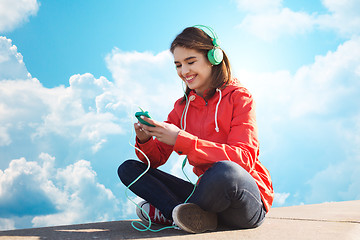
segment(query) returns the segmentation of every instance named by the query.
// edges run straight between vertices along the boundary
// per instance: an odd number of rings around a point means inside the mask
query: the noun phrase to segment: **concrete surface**
[[[131,221],[121,221],[105,222],[53,227],[25,229],[6,231],[0,231],[0,240],[5,239],[80,239],[158,239],[162,240],[173,239],[218,240],[224,240],[241,239],[245,240],[262,239],[277,240],[284,239],[288,240],[307,239],[323,239],[360,240],[360,200],[356,201],[338,202],[297,206],[277,208],[273,208],[268,215],[264,223],[259,227],[255,229],[243,230],[238,230],[220,229],[214,232],[208,232],[201,234],[189,234],[180,230],[171,229],[162,231],[157,233],[149,232],[139,232],[131,227]]]

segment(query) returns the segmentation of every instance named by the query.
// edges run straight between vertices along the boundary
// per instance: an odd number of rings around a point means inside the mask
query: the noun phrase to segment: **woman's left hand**
[[[163,122],[159,122],[149,118],[147,118],[143,116],[143,119],[147,122],[155,126],[155,127],[148,126],[143,124],[139,124],[144,132],[149,135],[156,137],[159,141],[169,145],[175,145],[176,140],[179,133],[180,132],[180,128],[179,128],[173,124],[171,124]]]

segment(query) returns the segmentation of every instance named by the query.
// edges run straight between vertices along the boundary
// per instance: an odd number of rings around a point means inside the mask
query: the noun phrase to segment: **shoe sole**
[[[187,204],[182,204],[175,207],[172,213],[173,219],[175,224],[182,229],[187,232],[192,233],[200,233],[204,232],[208,230],[215,230],[217,227],[217,217],[216,213],[213,213],[205,211],[195,204],[191,203],[185,203]]]

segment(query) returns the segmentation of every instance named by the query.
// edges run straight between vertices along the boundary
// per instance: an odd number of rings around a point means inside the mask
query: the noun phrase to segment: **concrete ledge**
[[[206,240],[213,239],[226,240],[239,239],[249,240],[256,239],[284,239],[288,240],[307,239],[323,239],[360,240],[360,200],[358,201],[338,202],[278,208],[273,208],[262,225],[256,229],[242,230],[236,230],[220,229],[215,232],[209,232],[201,234],[191,234],[178,230],[165,230],[157,233],[149,232],[139,232],[131,227],[131,221],[119,221],[94,223],[74,225],[4,231],[0,231],[0,239],[108,239],[159,239],[163,240],[172,239],[193,239],[197,240],[206,239]]]

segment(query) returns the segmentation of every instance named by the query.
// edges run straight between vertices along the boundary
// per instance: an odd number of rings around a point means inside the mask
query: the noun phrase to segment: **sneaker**
[[[141,208],[136,207],[136,213],[137,215],[142,221],[149,222],[148,215],[147,217],[146,212],[149,216],[152,224],[153,223],[163,225],[172,226],[173,222],[165,217],[160,211],[160,210],[156,208],[148,202],[147,201],[143,201],[138,204]],[[146,213],[143,212],[145,211]]]
[[[186,231],[190,233],[200,233],[204,232],[208,230],[215,230],[217,227],[217,217],[216,213],[213,213],[202,210],[198,205],[191,203],[184,203],[186,204],[181,204],[175,207],[172,213],[172,215],[175,225]]]

